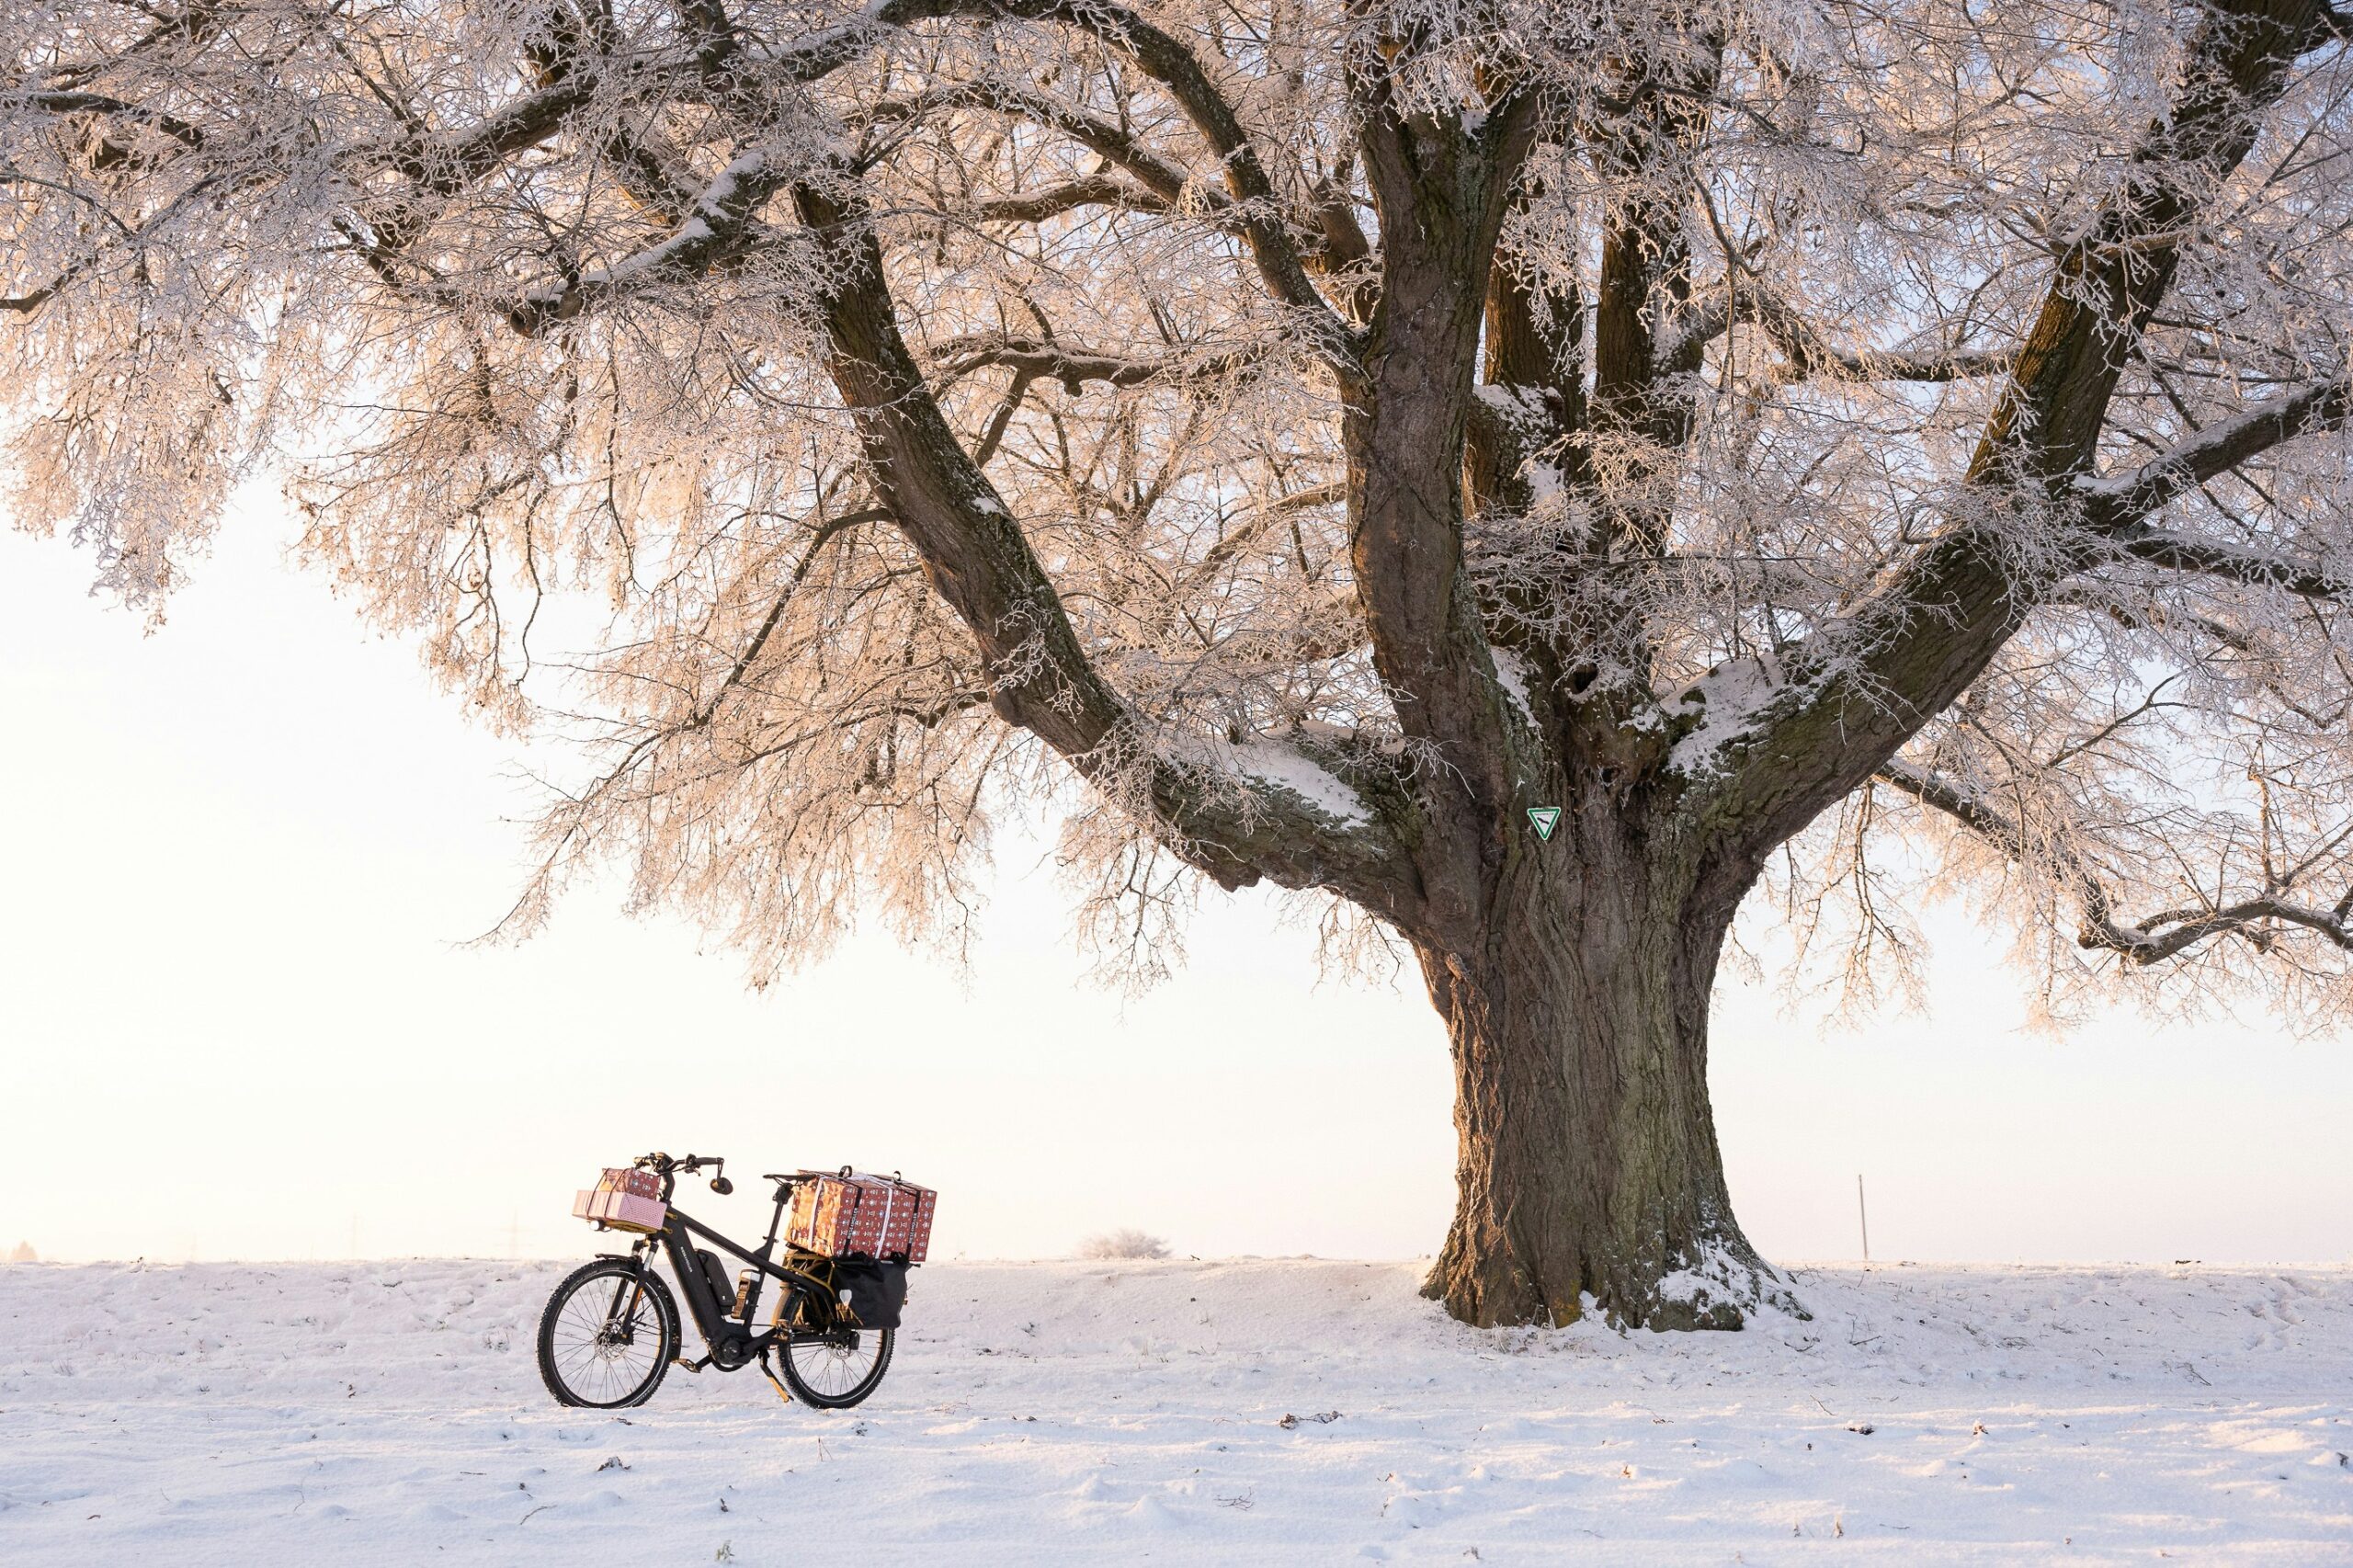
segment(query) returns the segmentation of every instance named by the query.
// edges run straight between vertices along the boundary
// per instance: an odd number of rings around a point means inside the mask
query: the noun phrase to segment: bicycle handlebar
[[[681,1174],[694,1174],[707,1166],[719,1168],[723,1174],[724,1157],[690,1154],[675,1159],[665,1153],[656,1151],[639,1157],[633,1164],[638,1166],[651,1169],[666,1178]],[[714,1176],[711,1184],[714,1189],[723,1195],[733,1191],[732,1184],[721,1174]]]

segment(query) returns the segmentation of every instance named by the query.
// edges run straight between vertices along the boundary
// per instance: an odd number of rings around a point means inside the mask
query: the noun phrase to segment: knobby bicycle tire
[[[674,1298],[659,1276],[622,1258],[599,1258],[579,1267],[559,1283],[543,1311],[536,1339],[539,1368],[544,1383],[559,1403],[572,1408],[622,1409],[643,1404],[658,1388],[680,1346],[679,1320]],[[631,1307],[631,1316],[654,1331],[650,1367],[633,1374],[618,1369],[642,1358],[632,1340],[623,1348],[600,1342],[596,1326],[612,1302],[586,1293],[591,1284],[599,1279],[608,1279],[617,1292],[642,1278],[643,1293]],[[586,1311],[567,1314],[575,1302]],[[632,1336],[640,1330],[632,1322]]]

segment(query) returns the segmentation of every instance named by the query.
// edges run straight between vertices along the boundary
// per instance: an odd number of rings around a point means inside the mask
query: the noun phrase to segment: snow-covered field
[[[2353,1269],[1807,1267],[1796,1278],[1815,1316],[1731,1335],[1464,1331],[1415,1297],[1413,1266],[1309,1261],[934,1266],[918,1273],[897,1362],[868,1406],[831,1415],[783,1404],[758,1373],[673,1375],[651,1404],[620,1417],[560,1411],[539,1387],[529,1336],[560,1266],[434,1260],[336,1265],[0,1267],[0,1563],[21,1564],[1131,1562],[1424,1561],[1766,1563],[1836,1557],[1888,1562],[2353,1562]]]

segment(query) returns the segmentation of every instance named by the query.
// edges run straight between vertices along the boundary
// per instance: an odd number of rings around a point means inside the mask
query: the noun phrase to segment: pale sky
[[[370,639],[318,579],[284,565],[277,517],[260,506],[233,520],[159,633],[86,595],[91,563],[61,542],[0,536],[0,1250],[28,1239],[45,1257],[153,1259],[593,1252],[569,1200],[603,1166],[654,1147],[725,1153],[739,1173],[845,1163],[904,1172],[941,1190],[936,1256],[1060,1256],[1088,1232],[1131,1224],[1166,1237],[1180,1254],[1409,1257],[1435,1248],[1450,1210],[1453,1148],[1445,1038],[1414,976],[1385,989],[1317,979],[1310,933],[1280,926],[1264,899],[1208,892],[1178,979],[1134,1001],[1093,987],[1038,838],[1007,852],[970,975],[867,937],[762,996],[745,991],[739,962],[675,919],[628,920],[609,888],[577,891],[548,934],[519,948],[460,947],[505,910],[520,873],[517,747],[471,728],[402,644]],[[2343,1038],[2295,1040],[2263,1018],[2161,1028],[2121,1009],[2061,1040],[2023,1032],[2023,990],[1961,911],[1936,910],[1928,1009],[1853,1028],[1729,980],[1716,997],[1711,1081],[1736,1209],[1753,1240],[1778,1261],[1857,1256],[1856,1176],[1868,1179],[1873,1256],[1914,1259],[2309,1261],[2353,1256],[2346,1147],[2353,1069]],[[733,1199],[687,1197],[688,1210],[739,1235],[764,1224],[747,1179]]]

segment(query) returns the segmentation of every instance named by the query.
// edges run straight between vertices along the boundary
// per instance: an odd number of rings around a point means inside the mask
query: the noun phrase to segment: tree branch
[[[2177,497],[2299,436],[2341,428],[2353,417],[2353,378],[2340,375],[2257,405],[2231,419],[2204,429],[2128,474],[2103,479],[2078,478],[2072,488],[2085,502],[2088,525],[2104,532],[2136,525]]]
[[[1224,228],[1239,231],[1231,197],[1221,191],[1195,188],[1190,172],[1151,151],[1124,125],[1081,109],[1020,84],[988,80],[960,83],[929,88],[910,98],[881,100],[867,111],[869,120],[915,119],[942,108],[972,108],[1018,118],[1066,137],[1131,175],[1152,199],[1173,211],[1191,203]]]
[[[1132,212],[1165,214],[1176,210],[1175,205],[1159,195],[1108,175],[1100,175],[1065,182],[1036,192],[990,199],[980,203],[969,216],[979,222],[1039,222],[1094,205]]]
[[[1281,206],[1259,153],[1231,103],[1188,48],[1131,9],[1109,0],[974,0],[975,8],[1061,24],[1087,33],[1124,55],[1165,89],[1217,158],[1227,187],[1239,210],[1240,228],[1272,296],[1297,312],[1302,332],[1324,358],[1342,367],[1354,362],[1356,335],[1317,290],[1282,216]]]
[[[1490,267],[1485,303],[1483,381],[1502,394],[1501,407],[1485,392],[1474,405],[1466,440],[1466,468],[1473,513],[1495,504],[1523,511],[1535,498],[1521,472],[1531,454],[1550,449],[1558,453],[1561,483],[1575,488],[1591,481],[1591,443],[1582,439],[1590,422],[1585,384],[1584,295],[1573,278],[1551,290],[1541,288],[1501,253]],[[1525,209],[1535,194],[1525,177],[1512,199],[1515,210]]]
[[[1150,150],[1127,126],[1080,109],[1024,85],[995,81],[977,81],[930,89],[914,97],[877,104],[871,118],[914,118],[940,108],[969,107],[1016,116],[1067,137],[1132,176],[1155,211],[1199,210],[1221,229],[1242,238],[1274,301],[1290,310],[1294,323],[1325,361],[1346,374],[1356,364],[1356,335],[1314,287],[1276,210],[1279,204],[1260,172],[1255,180],[1237,179],[1231,158],[1225,164],[1227,190],[1201,187],[1189,171]],[[1025,218],[1034,204],[1016,199],[1005,215]],[[1253,153],[1244,166],[1257,168]]]
[[[2290,561],[2282,557],[2168,533],[2140,524],[2113,533],[2111,541],[2131,558],[2169,569],[2222,577],[2253,586],[2269,588],[2309,598],[2336,599],[2353,594],[2353,579]]]
[[[1434,929],[1457,941],[1478,926],[1497,862],[1518,840],[1520,795],[1555,766],[1504,689],[1465,562],[1465,435],[1473,403],[1488,278],[1507,207],[1534,139],[1535,106],[1527,94],[1491,104],[1482,119],[1464,113],[1434,114],[1399,99],[1397,65],[1352,49],[1344,59],[1362,131],[1361,156],[1381,231],[1382,288],[1365,338],[1360,376],[1342,379],[1342,438],[1348,463],[1349,558],[1376,672],[1389,693],[1405,737],[1444,764],[1426,775],[1423,831],[1415,847]]]
[[[1601,173],[1623,193],[1610,206],[1601,238],[1601,262],[1595,312],[1593,415],[1597,432],[1630,436],[1655,449],[1676,449],[1688,437],[1692,415],[1687,397],[1663,385],[1699,367],[1701,345],[1677,338],[1670,343],[1662,329],[1688,308],[1692,291],[1691,263],[1683,220],[1692,159],[1706,134],[1722,67],[1723,39],[1719,28],[1681,52],[1630,62],[1622,98],[1602,145]],[[1663,521],[1655,507],[1638,505],[1618,510],[1612,528],[1653,551],[1662,545]],[[1638,462],[1635,486],[1653,465]],[[1671,51],[1688,40],[1673,40],[1665,46]]]
[[[1374,907],[1403,915],[1417,899],[1409,868],[1380,818],[1369,811],[1336,816],[1329,805],[1279,779],[1246,778],[1240,786],[1200,759],[1161,755],[1093,665],[1030,543],[957,437],[930,393],[901,334],[873,226],[852,200],[802,183],[792,189],[802,223],[824,251],[835,283],[824,304],[828,369],[856,419],[876,491],[921,559],[930,583],[972,634],[990,684],[990,704],[1003,720],[1037,736],[1085,775],[1117,791],[1141,766],[1149,800],[1174,851],[1227,888],[1269,878],[1286,886],[1332,886]]]
[[[400,196],[371,199],[362,209],[363,253],[382,278],[390,257],[407,244],[428,212],[415,202],[415,195],[453,196],[510,159],[558,133],[574,113],[594,101],[608,62],[581,51],[575,37],[574,53],[540,62],[544,85],[462,131],[409,138],[352,160],[352,173],[362,181],[374,167],[394,170],[410,179],[415,190]],[[725,61],[733,71],[768,78],[771,83],[813,84],[865,56],[881,37],[900,27],[956,13],[957,6],[938,0],[874,0],[858,20],[801,35],[783,48],[756,55],[728,48]],[[654,85],[664,80],[656,62],[632,62],[630,68]],[[688,64],[707,77],[718,65],[706,47]]]
[[[2110,897],[2080,859],[2062,850],[2062,866],[2075,879],[2082,922],[2075,940],[2082,949],[2112,950],[2138,967],[2168,960],[2214,936],[2241,933],[2260,950],[2271,945],[2268,926],[2280,922],[2313,930],[2342,949],[2353,951],[2353,906],[2344,903],[2326,911],[2287,898],[2287,887],[2228,903],[2211,903],[2193,909],[2162,911],[2132,925],[2116,919]],[[1900,759],[1890,759],[1874,771],[1877,778],[1953,820],[2015,859],[2027,858],[2030,846],[2018,822],[1981,800]]]
[[[1010,369],[1028,378],[1058,381],[1074,396],[1088,382],[1103,382],[1118,388],[1132,388],[1165,381],[1211,380],[1223,377],[1262,357],[1260,350],[1249,349],[1208,355],[1142,359],[1066,347],[1045,338],[988,332],[959,335],[932,347],[930,358],[940,373],[952,381],[985,365]]]
[[[188,151],[199,150],[206,143],[203,131],[165,110],[98,93],[84,91],[33,91],[23,94],[19,101],[28,108],[61,115],[83,114],[110,116],[132,119],[168,137]]]
[[[1701,307],[1678,334],[1661,345],[1669,361],[1680,362],[1693,348],[1722,335],[1735,320],[1758,327],[1786,360],[1788,380],[1814,378],[1858,382],[1891,381],[1943,382],[2002,374],[2012,369],[2017,355],[2011,350],[1962,351],[1926,354],[1844,350],[1835,345],[1790,304],[1752,278],[1736,283],[1730,310],[1720,297]]]
[[[2084,527],[2131,558],[2174,570],[2199,573],[2313,598],[2334,598],[2353,593],[2353,578],[2282,555],[2163,530],[2150,523],[2149,517],[2186,493],[2300,436],[2341,428],[2353,417],[2353,378],[2338,377],[2269,401],[2201,432],[2127,474],[2103,479],[2079,478],[2071,489],[2082,500]]]
[[[699,276],[745,249],[755,238],[765,244],[798,243],[795,236],[772,233],[757,222],[757,210],[790,181],[790,172],[772,168],[757,149],[739,155],[693,200],[693,215],[660,242],[608,267],[589,271],[558,285],[530,290],[506,311],[509,323],[519,335],[535,335],[607,299],[647,286]]]

